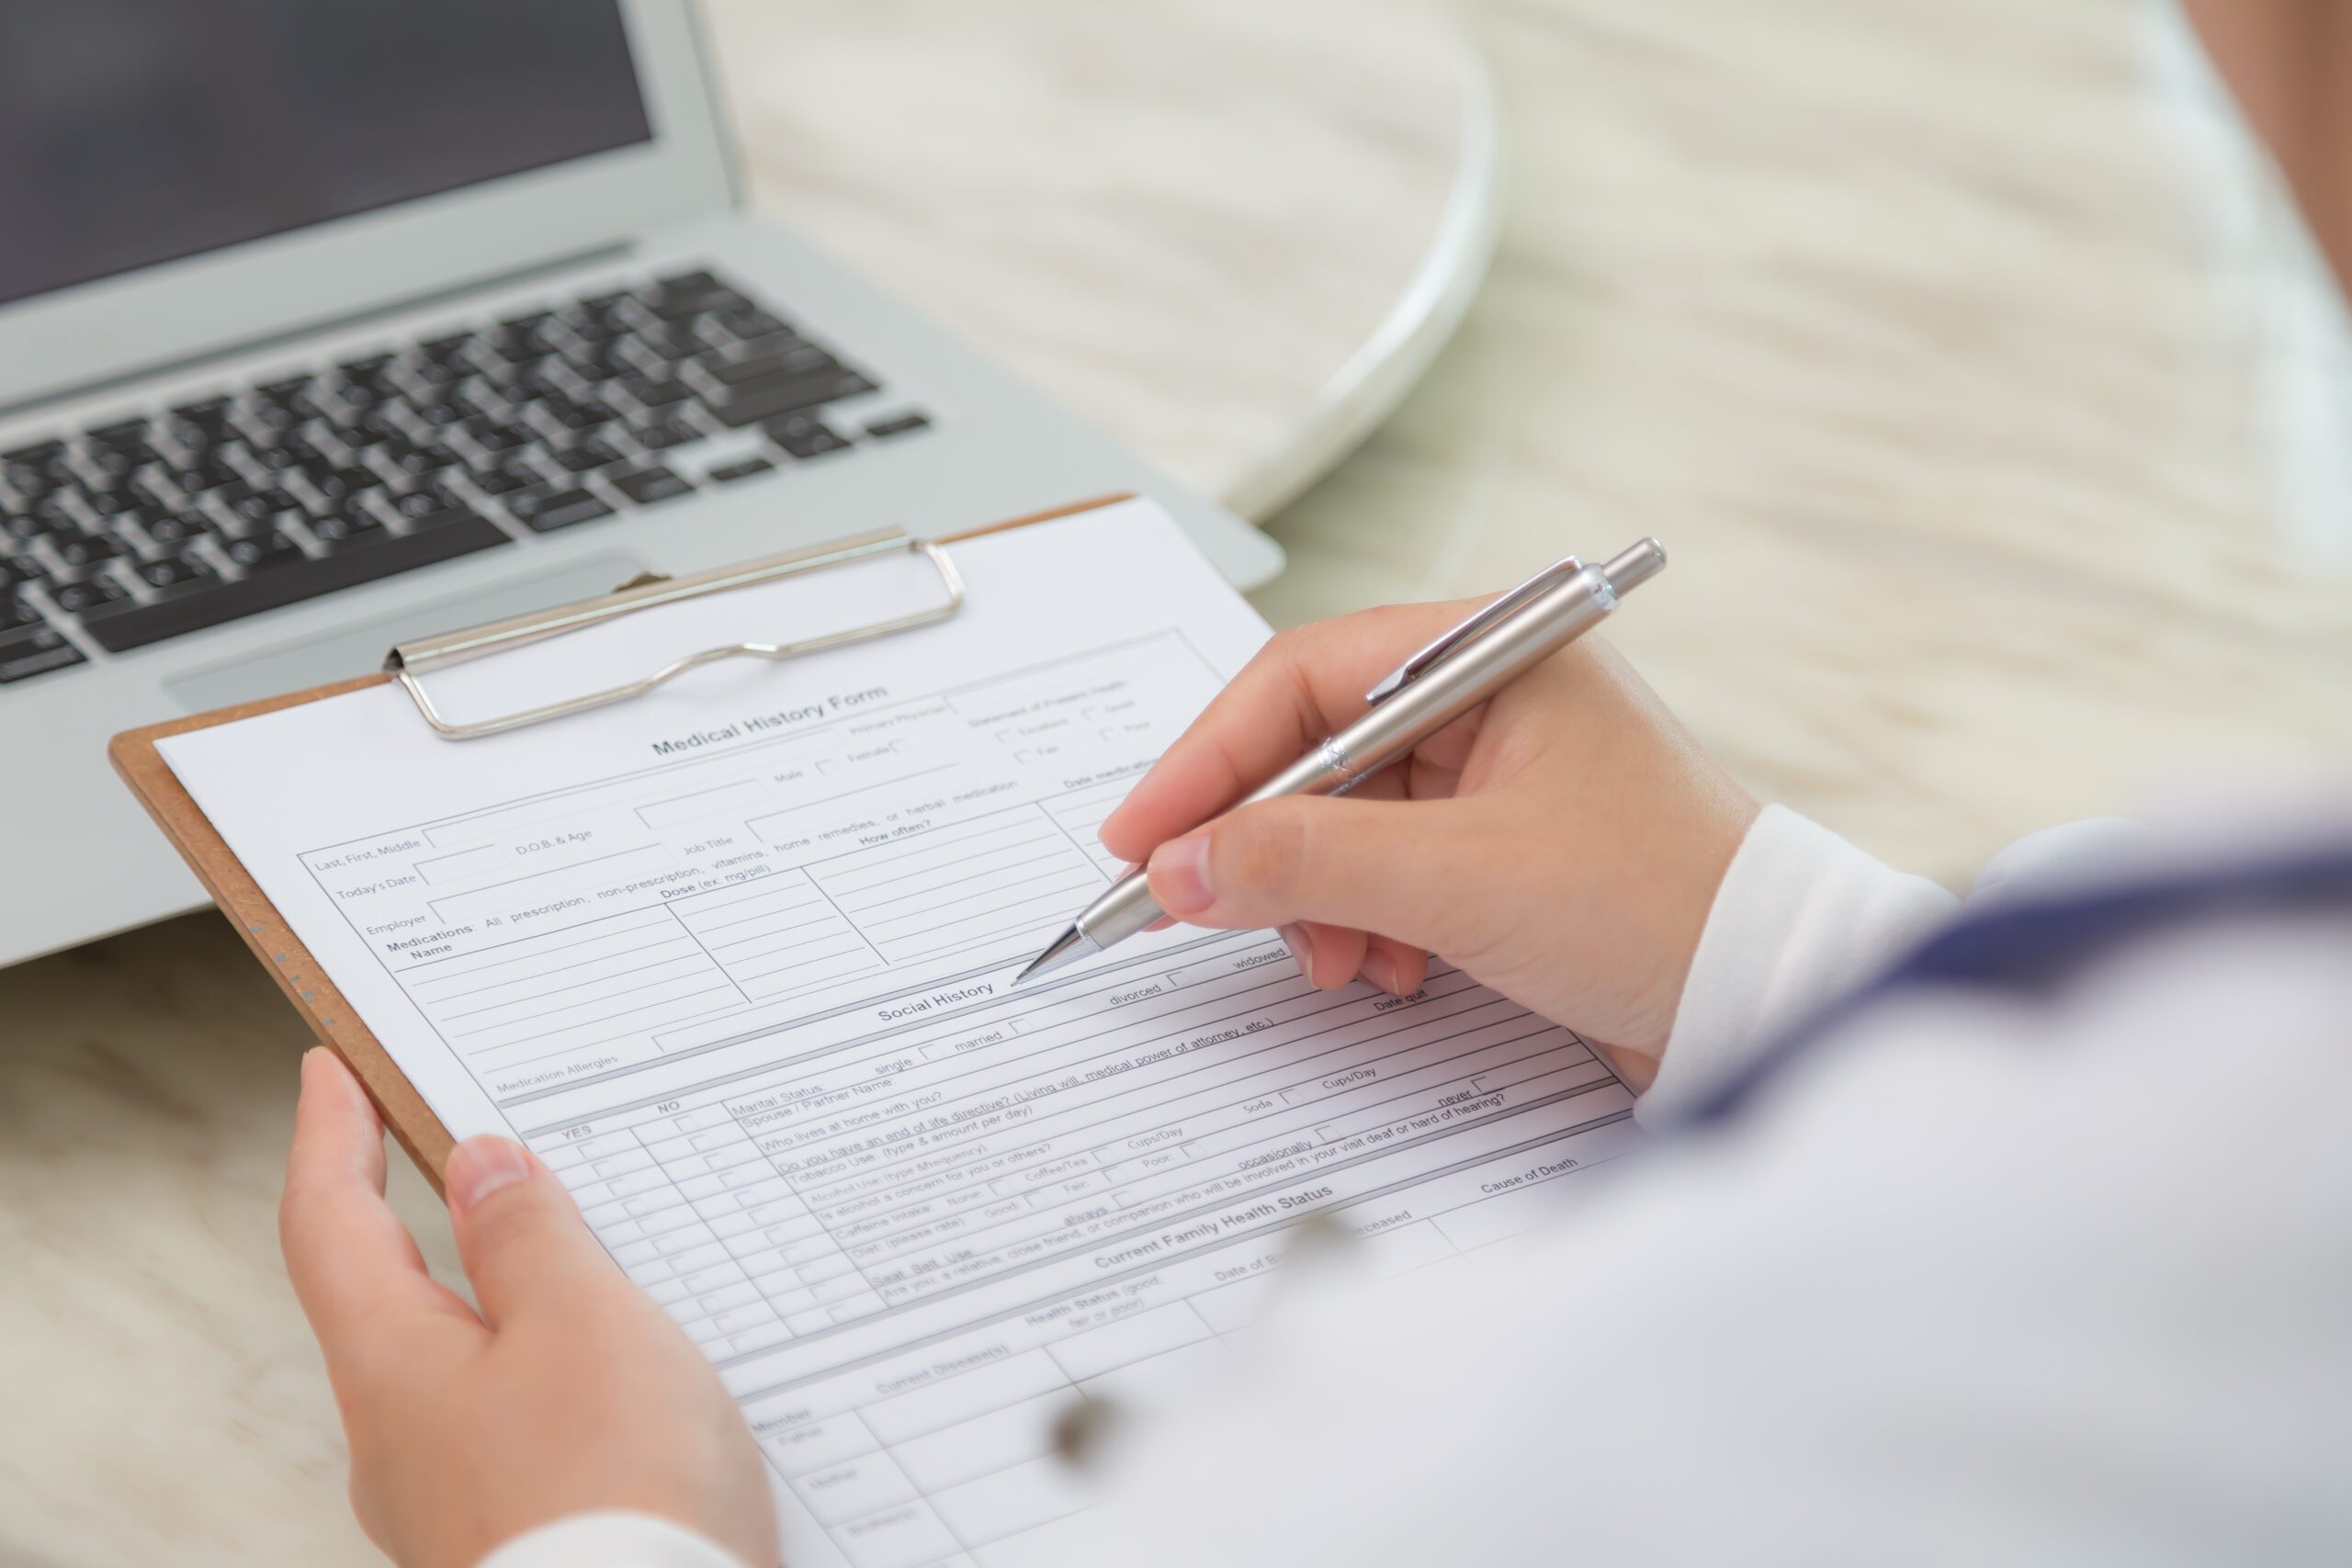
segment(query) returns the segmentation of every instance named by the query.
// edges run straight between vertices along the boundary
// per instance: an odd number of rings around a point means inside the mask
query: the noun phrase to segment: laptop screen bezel
[[[648,141],[0,306],[0,412],[85,389],[618,245],[659,224],[727,209],[738,199],[735,166],[705,57],[693,0],[619,0],[653,137]]]

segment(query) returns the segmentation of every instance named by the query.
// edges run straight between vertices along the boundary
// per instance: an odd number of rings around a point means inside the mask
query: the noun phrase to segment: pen
[[[1348,793],[1581,635],[1615,610],[1623,594],[1664,569],[1667,554],[1656,539],[1644,539],[1597,568],[1566,557],[1503,594],[1416,653],[1367,693],[1368,712],[1278,773],[1238,806],[1289,795],[1337,795]],[[1077,916],[1070,926],[1013,980],[1013,986],[1093,955],[1149,927],[1166,913],[1151,898],[1146,871],[1138,867],[1127,873]]]

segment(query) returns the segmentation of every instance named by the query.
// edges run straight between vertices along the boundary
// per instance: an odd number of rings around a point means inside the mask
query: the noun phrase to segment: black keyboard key
[[[242,454],[246,450],[240,444],[217,449],[215,457],[190,468],[167,470],[164,477],[183,493],[192,497],[244,484],[245,480],[219,455],[232,450]]]
[[[155,460],[152,450],[141,456],[132,449],[95,446],[80,457],[76,463],[81,478],[91,483],[108,484],[125,478],[147,462]]]
[[[435,446],[413,448],[397,454],[391,460],[394,468],[403,474],[420,478],[458,467],[462,461],[457,454],[446,446]]]
[[[0,514],[0,528],[10,539],[24,542],[45,536],[62,538],[77,536],[83,530],[75,512],[61,492],[42,497],[25,509]]]
[[[707,474],[707,479],[715,483],[727,484],[775,471],[775,464],[769,459],[755,457],[714,468]]]
[[[285,491],[274,488],[232,497],[228,491],[217,491],[212,498],[216,505],[225,508],[238,532],[248,532],[266,526],[279,517],[290,513],[299,513],[301,510],[298,502]]]
[[[62,564],[71,570],[90,568],[124,555],[122,545],[107,536],[84,535],[71,537],[53,538],[52,546]]]
[[[0,632],[44,623],[39,611],[15,592],[16,583],[6,577],[5,563],[0,563]]]
[[[218,523],[202,510],[189,509],[142,515],[140,521],[149,539],[158,547],[166,550],[175,550],[199,537],[220,531]]]
[[[390,536],[320,558],[293,560],[218,588],[114,612],[88,625],[89,635],[109,651],[119,652],[510,542],[512,537],[486,519],[473,517],[457,524],[403,536]]]
[[[439,431],[454,427],[477,412],[470,404],[444,400],[412,403],[410,411],[417,422],[427,430]]]
[[[826,402],[876,389],[874,383],[856,372],[843,369],[828,369],[806,375],[778,377],[735,389],[727,400],[710,402],[711,411],[725,425],[738,429],[769,421],[782,415],[808,411]]]
[[[465,470],[467,479],[483,494],[493,498],[509,495],[541,482],[539,476],[527,470],[514,468],[470,468]]]
[[[502,362],[516,369],[530,367],[550,356],[552,350],[539,345],[534,341],[511,338],[493,339],[491,344],[493,362]]]
[[[818,419],[805,414],[789,416],[767,423],[762,429],[770,438],[796,458],[809,459],[849,448],[852,443]]]
[[[70,614],[82,615],[96,611],[103,613],[107,607],[130,602],[128,590],[109,577],[93,576],[51,584],[49,590],[51,600],[59,608]]]
[[[131,514],[143,506],[153,504],[159,498],[147,489],[134,481],[125,481],[118,487],[86,490],[81,492],[81,501],[93,514],[103,522]]]
[[[225,542],[222,549],[230,560],[247,574],[266,572],[308,559],[297,542],[282,531],[274,529],[266,532]]]
[[[600,438],[592,437],[552,454],[554,462],[564,471],[574,474],[582,474],[623,461],[623,455],[608,443]]]
[[[232,417],[234,403],[229,396],[221,395],[174,407],[170,412],[174,421],[217,434],[224,429]]]
[[[241,411],[240,424],[250,434],[266,442],[295,427],[314,415],[308,413],[297,414],[288,408],[266,401],[255,401]]]
[[[866,436],[876,439],[885,439],[929,428],[931,422],[929,416],[921,412],[908,412],[895,417],[868,423],[865,428]]]
[[[738,341],[752,341],[790,335],[792,330],[788,322],[755,306],[748,309],[726,312],[719,317],[719,324]]]
[[[659,279],[649,292],[652,298],[668,299],[682,297],[700,297],[714,293],[727,287],[718,276],[707,268],[697,268]]]
[[[303,476],[308,485],[322,500],[331,503],[338,502],[370,490],[381,488],[386,480],[371,469],[355,465],[344,466],[326,463],[304,466]]]
[[[0,462],[17,464],[38,465],[64,453],[66,446],[62,440],[52,438],[0,453]]]
[[[209,565],[199,558],[182,557],[144,563],[136,569],[135,575],[148,588],[163,592],[187,590],[199,585],[218,584],[220,580]]]
[[[8,683],[85,661],[85,656],[60,633],[45,625],[0,633],[0,684]]]
[[[150,421],[145,415],[89,429],[84,433],[89,442],[101,446],[129,446],[142,443],[150,433]]]
[[[602,400],[594,398],[576,400],[558,395],[546,398],[537,405],[560,426],[569,431],[583,431],[596,428],[611,423],[619,417],[617,411]]]
[[[633,367],[615,355],[567,354],[559,360],[548,362],[550,367],[560,364],[565,371],[581,382],[593,386],[600,386],[631,373]]]
[[[379,542],[393,536],[381,519],[364,510],[355,507],[310,521],[310,532],[330,554]]]
[[[704,439],[704,433],[677,421],[663,421],[631,428],[630,434],[639,445],[651,451],[660,451]]]
[[[653,467],[611,477],[609,481],[615,489],[632,501],[641,504],[651,504],[694,492],[695,486],[667,468]]]
[[[659,320],[674,322],[716,312],[735,313],[757,309],[752,302],[739,293],[723,288],[702,295],[655,299],[647,302],[647,309]]]
[[[517,424],[480,421],[466,423],[464,434],[470,442],[483,452],[493,456],[514,451],[532,446],[537,439],[530,431]]]
[[[695,395],[692,389],[675,378],[657,378],[631,376],[623,378],[619,385],[624,392],[649,410],[658,410],[691,400]]]
[[[735,361],[704,360],[695,367],[702,376],[717,387],[732,389],[775,378],[833,367],[836,362],[824,351],[807,344],[807,352],[797,351],[792,355],[763,355]]]
[[[337,368],[345,379],[356,384],[373,386],[380,385],[390,374],[395,362],[394,355],[388,354],[380,354],[340,364]]]
[[[691,359],[710,352],[711,345],[690,321],[661,325],[641,330],[632,339],[641,351],[658,361],[673,362]]]
[[[423,357],[438,364],[446,365],[464,361],[468,350],[477,338],[475,333],[469,332],[451,334],[426,341],[418,345],[418,351]]]
[[[444,478],[424,487],[385,498],[384,503],[395,517],[407,523],[455,510],[463,511],[469,502]]]
[[[515,517],[536,531],[548,532],[614,514],[614,509],[587,491],[549,486],[507,497],[506,505]]]
[[[444,388],[457,384],[474,374],[470,365],[461,362],[446,363],[424,358],[402,364],[403,372],[410,381],[429,389]]]

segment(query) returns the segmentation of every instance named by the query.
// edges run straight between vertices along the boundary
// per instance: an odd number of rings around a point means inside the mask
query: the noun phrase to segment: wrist
[[[1758,814],[1729,863],[1698,937],[1653,1081],[1641,1102],[1642,1120],[1654,1125],[1672,1119],[1751,1055],[1882,969],[1948,917],[1958,902],[1952,894],[1925,878],[1896,871],[1785,807],[1772,806]]]
[[[510,1540],[481,1559],[476,1568],[752,1568],[705,1536],[671,1520],[644,1513],[623,1510],[601,1510],[551,1521]]]

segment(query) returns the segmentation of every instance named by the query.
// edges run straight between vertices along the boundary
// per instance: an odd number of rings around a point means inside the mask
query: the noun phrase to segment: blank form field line
[[[874,910],[908,899],[933,897],[947,888],[1000,874],[992,870],[950,880],[914,893],[899,895],[870,904],[852,906],[853,911],[861,919],[871,915]],[[1021,886],[1027,882],[1067,874],[1059,868],[1012,882],[997,884],[1001,887]],[[900,917],[885,917],[886,920]]]
[[[575,991],[581,988],[578,982],[560,986],[552,990],[539,992],[493,1004],[490,1004],[460,1013],[445,1015],[441,1022],[450,1023],[485,1012]],[[616,979],[675,964],[692,961],[697,955],[688,953],[633,968],[612,973],[601,977],[605,979]],[[535,976],[528,978],[539,978],[545,976]],[[524,983],[520,980],[507,983]]]
[[[796,867],[778,870],[763,868],[767,873],[757,879],[752,890],[747,893],[739,886],[723,890],[744,894],[715,904],[705,901],[716,897],[716,892],[689,894],[669,901],[665,907],[673,909],[691,906],[696,915],[736,907],[776,896],[786,888],[762,886],[767,883],[786,880],[797,874]]]
[[[932,926],[899,932],[887,939],[893,942],[907,940],[1029,904],[1045,897],[1076,890],[1091,884],[1093,877],[1088,876],[1078,882],[1068,883],[1064,887],[1042,889],[1005,904],[964,912],[946,921]]]
[[[500,1072],[511,1072],[537,1062],[576,1054],[641,1033],[640,1028],[632,1028],[591,1041],[575,1043],[554,1051],[504,1064],[493,1069]],[[684,1025],[740,1010],[745,1003],[739,1001],[666,1021],[672,1024]],[[649,1035],[646,1040],[659,1052],[663,1050],[658,1038]],[[502,1047],[488,1047],[481,1054]]]
[[[1005,853],[1035,844],[1051,842],[1056,836],[1049,828],[1032,836],[929,863],[917,870],[837,889],[843,896],[852,896],[906,880],[928,876],[937,872],[993,855]],[[893,863],[912,857],[895,856],[888,858]],[[845,873],[829,873],[837,879]],[[974,840],[968,838],[956,841],[967,843]]]
[[[1003,930],[990,936],[905,955],[898,962],[908,964],[966,953],[1002,943],[1015,938],[1034,938],[1035,934],[1048,931],[1057,931],[1069,923],[1067,917],[1057,915],[1050,919]]]
[[[562,874],[616,859],[649,853],[667,854],[660,846],[645,845],[566,863],[503,881],[469,889],[426,901],[435,919],[441,919],[440,908],[442,904],[480,897],[548,876]]]
[[[878,783],[863,785],[851,790],[791,805],[748,820],[745,825],[765,840],[765,835],[760,824],[804,810],[888,788],[941,772],[956,770],[961,764],[945,763]]]
[[[763,942],[773,936],[789,936],[795,931],[806,931],[811,926],[837,926],[842,918],[828,910],[814,919],[806,919],[794,926],[775,926],[768,931],[752,931],[750,936],[740,936],[730,942],[721,942],[716,947],[710,947],[710,957],[716,957],[732,947],[740,947],[745,942]],[[756,952],[746,952],[746,960],[761,956]],[[762,947],[761,952],[777,952],[772,947]],[[723,964],[734,964],[734,959],[722,959]]]
[[[679,936],[666,936],[657,942],[649,942],[641,947],[625,947],[617,952],[602,952],[592,959],[582,959],[577,964],[560,964],[554,968],[535,968],[529,976],[519,976],[514,980],[493,980],[488,985],[477,985],[469,992],[451,992],[432,1001],[462,1001],[468,997],[479,997],[484,992],[493,992],[503,985],[520,985],[524,979],[537,980],[566,973],[573,968],[587,968],[593,964],[611,964],[616,959],[632,959],[642,952],[649,952],[687,940]],[[481,974],[478,968],[466,968],[460,975]],[[504,959],[509,964],[525,964],[527,959]],[[484,964],[484,968],[501,968],[501,964]],[[441,976],[446,980],[453,980],[459,976]]]
[[[596,925],[645,914],[645,910],[638,909],[577,921],[570,925],[491,943],[470,952],[425,960],[391,971],[397,977],[404,977],[421,969],[439,966],[463,958],[479,957],[482,953],[530,942],[535,942]],[[509,963],[527,962],[532,954],[510,959],[501,959],[456,970],[449,970],[415,983],[430,984],[469,974],[477,973]],[[560,951],[658,923],[659,918],[595,937],[584,937],[548,951]]]
[[[537,978],[579,968],[610,962],[614,959],[650,952],[684,938],[673,937],[662,939],[635,948],[629,948],[557,966],[534,970],[526,976],[491,983],[469,990],[446,994],[431,999],[437,1003],[460,999],[505,986],[519,983],[527,978]],[[486,965],[435,979],[458,978],[488,969],[529,962],[527,958],[503,961],[498,964]],[[557,952],[569,951],[580,944],[572,944]],[[646,927],[633,927],[627,930],[642,930]]]
[[[844,969],[836,973],[810,982],[771,992],[765,991],[760,993],[758,999],[763,1004],[787,1000],[792,998],[838,985],[865,971],[859,969]],[[868,958],[867,966],[882,964],[878,958]]]
[[[582,1029],[715,993],[728,987],[723,984],[614,1013],[581,1021],[498,1044],[478,1048],[474,1055],[485,1055],[530,1043],[577,1029]]]
[[[754,798],[763,797],[764,791],[756,780],[743,779],[635,806],[632,809],[645,828],[658,829],[729,809],[729,802],[715,802],[700,806],[691,804],[722,794],[740,796],[746,791]],[[683,810],[672,810],[673,807],[686,807]]]
[[[740,979],[751,980],[779,973],[801,964],[813,963],[824,958],[840,956],[861,950],[862,946],[854,936],[845,934],[842,939],[849,945],[827,950],[806,947],[797,950],[793,957],[781,964],[759,970],[745,969],[740,972]],[[747,955],[747,960],[769,956],[778,949],[767,953]]]
[[[925,856],[942,848],[975,841],[993,834],[1036,828],[1044,825],[1034,808],[1023,807],[988,813],[980,817],[948,823],[880,844],[854,847],[811,863],[828,865],[842,860],[859,861],[867,868]]]
[[[742,924],[774,918],[779,915],[793,913],[802,908],[814,907],[822,902],[820,898],[811,897],[728,921],[696,927],[697,935],[705,936]]]
[[[804,909],[823,909],[823,915],[789,926],[771,926],[765,931],[752,931],[750,936],[734,936],[710,946],[710,952],[722,952],[776,934],[780,931],[798,931],[804,926],[820,926],[836,916],[824,898],[802,898],[799,902],[776,909],[769,909],[763,915],[747,915],[741,919],[731,919],[722,926],[705,926],[695,933],[707,942],[713,931],[726,931],[733,926],[750,926],[764,919],[776,919],[786,915],[798,915]]]
[[[534,1017],[480,1026],[472,1030],[450,1032],[449,1038],[456,1039],[474,1038],[520,1025],[543,1022],[581,1008],[599,1005],[631,995],[674,986],[706,977],[696,974],[687,974],[663,980],[646,982],[616,991],[585,998],[571,1005],[552,1010]],[[521,1036],[503,1043],[521,1043],[547,1037],[582,1024],[563,1023],[530,1035]],[[590,1019],[581,1023],[593,1023],[603,1020]]]

